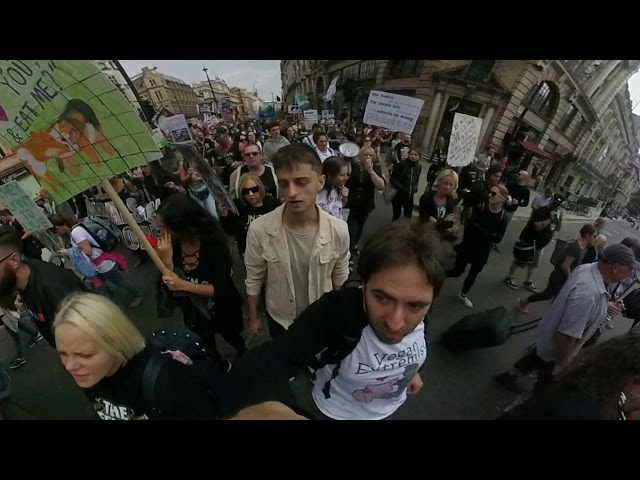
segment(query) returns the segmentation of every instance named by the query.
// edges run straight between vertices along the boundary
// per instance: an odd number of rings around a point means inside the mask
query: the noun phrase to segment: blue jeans
[[[113,284],[122,288],[130,295],[130,301],[142,294],[136,287],[132,285],[119,268],[117,263],[110,271],[98,274],[98,276],[102,283],[102,285],[96,289],[96,292],[108,298],[112,298],[106,286],[106,282],[108,281]]]
[[[7,327],[6,330],[15,343],[17,358],[24,358],[25,344],[33,341],[38,336],[39,332],[31,319],[30,315],[22,315],[18,321],[18,332],[15,332]],[[29,335],[29,339],[27,340],[18,333],[22,330]]]

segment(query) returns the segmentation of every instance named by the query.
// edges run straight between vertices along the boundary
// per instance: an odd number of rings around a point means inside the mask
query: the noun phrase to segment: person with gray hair
[[[605,286],[625,281],[640,269],[640,264],[629,247],[615,243],[604,250],[598,262],[577,267],[569,277],[549,309],[535,329],[535,347],[515,363],[511,370],[493,377],[494,381],[504,388],[519,394],[522,388],[518,385],[518,377],[538,370],[538,378],[534,392],[537,393],[554,382],[555,375],[564,369],[592,336],[607,314],[614,316],[621,313],[620,304],[611,301],[611,295]]]

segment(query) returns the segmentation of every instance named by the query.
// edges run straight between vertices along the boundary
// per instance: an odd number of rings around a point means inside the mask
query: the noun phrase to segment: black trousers
[[[276,339],[280,337],[285,333],[286,333],[286,329],[278,323],[270,316],[268,312],[265,312],[268,322],[268,327],[269,333],[272,339]]]
[[[352,253],[362,236],[365,224],[370,213],[370,209],[356,208],[351,208],[348,217],[347,222],[350,238],[350,250]]]
[[[409,193],[399,189],[398,188],[397,192],[392,201],[392,206],[393,214],[392,221],[399,219],[402,211],[404,211],[404,218],[409,219],[412,217],[413,209],[414,208],[413,197],[409,195]]]
[[[470,246],[463,243],[456,248],[457,252],[455,263],[453,269],[446,272],[447,278],[458,278],[464,273],[468,264],[472,265],[463,283],[462,294],[466,295],[475,282],[479,273],[480,273],[486,264],[488,259],[488,252],[471,250]]]
[[[534,394],[537,394],[544,390],[555,382],[555,378],[553,374],[555,363],[542,360],[537,354],[535,347],[531,352],[521,358],[514,364],[514,368],[523,375],[526,375],[534,371],[538,371],[538,378],[534,390]]]
[[[549,277],[547,286],[543,291],[530,295],[527,300],[528,303],[532,303],[554,299],[558,294],[566,282],[567,278],[563,272],[558,269],[554,269]]]

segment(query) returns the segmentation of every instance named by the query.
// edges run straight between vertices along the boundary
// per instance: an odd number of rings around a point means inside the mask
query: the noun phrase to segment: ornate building
[[[148,100],[153,106],[157,113],[164,108],[174,114],[183,114],[188,118],[197,116],[199,112],[198,110],[199,98],[193,88],[185,82],[177,78],[159,73],[156,68],[143,67],[142,72],[130,79],[143,100]]]
[[[627,172],[639,147],[637,126],[632,117],[627,81],[639,69],[640,61],[613,60],[302,60],[282,60],[281,75],[285,99],[290,105],[297,94],[306,94],[314,108],[328,108],[322,98],[331,80],[338,76],[337,93],[331,106],[340,117],[350,106],[345,103],[341,88],[349,78],[355,83],[357,94],[353,109],[355,117],[363,113],[370,90],[381,90],[420,98],[426,101],[413,134],[414,142],[427,152],[431,152],[437,138],[441,134],[448,140],[454,114],[458,112],[482,118],[483,122],[478,150],[488,146],[505,149],[511,158],[533,173],[539,185],[551,184],[569,193],[595,200],[608,200],[613,196],[623,205],[635,186]]]

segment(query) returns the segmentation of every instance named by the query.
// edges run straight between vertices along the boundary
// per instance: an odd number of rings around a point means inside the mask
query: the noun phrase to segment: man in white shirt
[[[248,229],[245,256],[249,327],[254,334],[262,330],[257,311],[257,301],[264,285],[266,287],[265,302],[270,335],[275,338],[283,334],[291,325],[297,316],[310,304],[332,289],[339,289],[348,277],[349,237],[347,223],[317,208],[316,195],[322,190],[325,181],[320,160],[316,152],[301,144],[294,144],[281,148],[273,157],[273,165],[277,176],[280,194],[285,203],[273,211],[253,221]]]
[[[614,244],[605,249],[597,263],[581,265],[573,271],[553,303],[550,310],[546,312],[535,331],[535,348],[515,363],[512,370],[493,377],[495,382],[514,393],[519,393],[521,389],[517,382],[518,377],[538,370],[538,380],[536,386],[536,393],[553,382],[554,375],[564,368],[579,351],[587,340],[592,336],[607,313],[613,316],[621,313],[619,305],[611,301],[606,285],[624,281],[640,270],[640,264],[629,247],[621,244]]]

